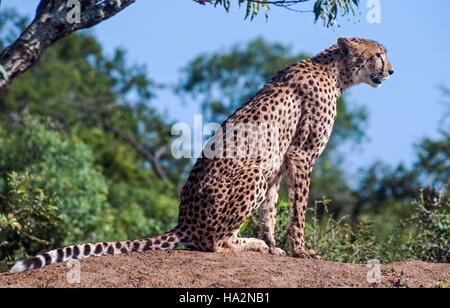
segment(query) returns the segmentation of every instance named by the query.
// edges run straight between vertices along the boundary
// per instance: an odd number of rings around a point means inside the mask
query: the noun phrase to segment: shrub
[[[307,211],[312,217],[305,224],[305,240],[307,248],[315,250],[324,260],[348,263],[364,263],[371,259],[377,259],[384,263],[407,259],[413,259],[434,262],[449,262],[450,255],[449,232],[450,220],[448,196],[444,193],[446,188],[439,191],[431,188],[425,190],[421,190],[418,198],[412,204],[414,212],[410,217],[399,221],[396,227],[387,235],[377,235],[375,220],[363,221],[355,223],[350,221],[345,217],[337,219],[328,213],[327,206],[331,200],[324,199],[316,201]],[[280,201],[277,211],[277,223],[275,231],[275,236],[278,246],[288,252],[290,251],[287,235],[287,229],[289,221],[289,203]],[[240,236],[257,237],[257,225],[259,218],[259,211],[257,214],[249,219],[241,229]],[[319,206],[323,206],[325,214],[319,221],[317,214]]]
[[[44,238],[56,238],[51,244],[58,245],[72,244],[80,241],[95,241],[102,240],[111,229],[112,219],[110,207],[106,200],[108,192],[106,182],[100,171],[94,166],[92,153],[89,148],[75,137],[65,134],[57,129],[53,123],[37,118],[25,116],[21,123],[14,123],[0,126],[0,179],[7,179],[7,175],[12,172],[29,174],[28,182],[31,190],[42,189],[58,209],[62,222],[55,232],[46,234]],[[6,181],[0,181],[0,194],[6,195],[7,187]]]
[[[61,220],[57,213],[57,209],[54,205],[53,200],[47,197],[41,188],[33,188],[31,184],[33,177],[26,173],[22,173],[10,172],[6,177],[4,195],[0,195],[0,269],[3,271],[12,264],[9,264],[17,258],[24,258],[30,254],[34,254],[62,240],[56,236],[59,232],[55,232],[60,226]]]
[[[449,199],[446,194],[447,184],[440,191],[431,187],[420,191],[419,197],[412,203],[415,208],[415,212],[407,222],[412,224],[415,228],[415,232],[409,239],[406,245],[407,250],[418,259],[433,262],[450,262],[450,208]]]

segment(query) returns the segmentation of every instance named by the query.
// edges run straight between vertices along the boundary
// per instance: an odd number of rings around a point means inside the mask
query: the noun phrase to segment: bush
[[[45,195],[44,191],[40,188],[33,188],[31,184],[33,177],[26,173],[20,173],[12,172],[6,175],[5,190],[5,194],[0,196],[0,270],[6,270],[16,258],[23,258],[36,253],[53,245],[62,240],[56,236],[61,223],[61,219],[57,214],[57,209],[52,200]]]
[[[100,171],[94,166],[92,153],[89,148],[75,137],[57,131],[55,125],[47,121],[25,115],[22,122],[4,125],[0,126],[0,180],[0,194],[6,195],[8,174],[12,172],[29,174],[28,181],[31,190],[42,189],[58,209],[62,222],[58,228],[53,232],[46,234],[44,238],[55,238],[50,242],[55,245],[64,245],[71,244],[81,241],[98,241],[104,239],[111,229],[112,222],[111,209],[106,199],[108,192],[106,182]]]
[[[433,262],[450,262],[450,208],[449,199],[446,193],[447,186],[440,190],[434,189],[430,187],[425,190],[421,190],[418,198],[412,203],[415,207],[415,212],[407,222],[413,225],[416,231],[406,244],[407,250],[411,252],[417,258],[421,260]]]
[[[396,227],[387,235],[377,235],[375,219],[353,223],[345,217],[337,219],[328,213],[327,206],[331,201],[324,199],[315,202],[313,207],[306,209],[312,218],[305,223],[305,240],[307,249],[312,249],[322,256],[323,260],[348,263],[364,263],[371,259],[377,259],[384,263],[407,259],[413,259],[431,262],[449,262],[450,250],[449,237],[450,218],[448,196],[444,193],[445,189],[441,191],[430,189],[420,191],[419,197],[411,204],[414,210],[411,217],[399,221]],[[287,229],[289,221],[289,203],[280,201],[277,211],[277,223],[275,231],[275,236],[278,246],[288,252],[290,251],[287,235]],[[241,230],[240,236],[257,237],[257,225],[259,218],[259,212],[245,223]],[[319,221],[317,214],[319,206],[323,206],[325,214]]]

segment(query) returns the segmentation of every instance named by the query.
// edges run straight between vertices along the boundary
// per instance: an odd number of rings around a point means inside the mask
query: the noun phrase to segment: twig
[[[140,155],[149,162],[152,166],[155,172],[160,179],[164,181],[168,180],[168,176],[167,176],[159,162],[159,159],[164,152],[167,148],[167,145],[165,145],[156,150],[156,154],[154,155],[143,146],[137,142],[134,138],[129,135],[121,130],[113,126],[105,125],[105,129],[114,133],[125,141],[135,149],[139,155]]]

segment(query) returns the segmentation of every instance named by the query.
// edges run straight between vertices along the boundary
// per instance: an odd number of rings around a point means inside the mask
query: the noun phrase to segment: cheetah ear
[[[341,37],[339,38],[338,39],[338,47],[340,52],[342,56],[347,56],[351,53],[352,47],[353,46],[351,41],[345,37]]]

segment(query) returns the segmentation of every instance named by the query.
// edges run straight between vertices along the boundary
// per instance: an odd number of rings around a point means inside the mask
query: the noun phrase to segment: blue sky
[[[444,110],[442,103],[444,97],[439,89],[441,85],[450,85],[450,20],[448,16],[450,1],[446,0],[421,1],[399,0],[381,0],[381,23],[368,23],[366,17],[368,0],[362,0],[362,13],[356,23],[346,17],[339,20],[341,28],[326,28],[320,23],[314,25],[312,13],[298,13],[275,7],[271,9],[268,22],[262,14],[252,21],[244,19],[244,9],[239,9],[235,0],[229,14],[222,9],[199,5],[190,0],[138,0],[135,4],[111,19],[96,26],[93,30],[109,54],[117,47],[125,48],[132,63],[147,64],[150,77],[157,82],[175,84],[180,75],[180,68],[201,53],[222,50],[237,42],[246,42],[259,36],[271,41],[276,41],[292,46],[294,52],[303,52],[313,55],[333,45],[339,36],[359,37],[377,40],[388,48],[388,57],[395,69],[395,75],[378,90],[365,85],[360,85],[349,90],[347,99],[356,104],[365,105],[369,112],[366,142],[359,148],[350,150],[346,165],[352,173],[378,159],[394,164],[401,162],[412,163],[414,152],[413,144],[426,136],[437,137],[438,126]],[[166,91],[159,93],[157,100],[153,101],[162,110],[166,110],[170,118],[191,123],[195,114],[200,113],[199,103],[193,102],[183,105],[179,98]],[[3,6],[15,7],[21,12],[32,15],[40,0],[3,0]],[[314,1],[297,6],[301,9],[310,9]]]

